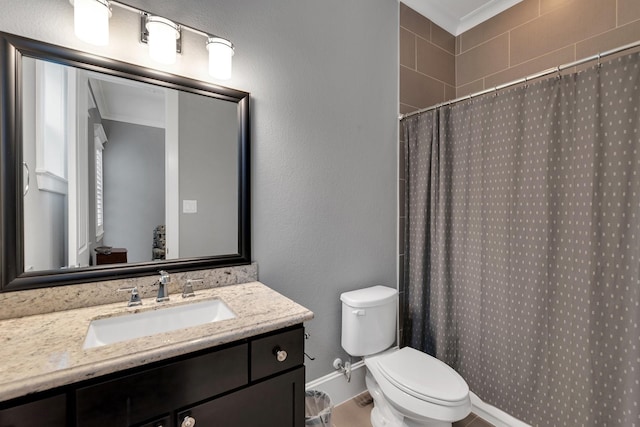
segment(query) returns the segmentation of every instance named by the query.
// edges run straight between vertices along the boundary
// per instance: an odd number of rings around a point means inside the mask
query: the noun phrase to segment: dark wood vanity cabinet
[[[248,344],[240,344],[190,358],[77,389],[75,394],[76,402],[76,426],[81,427],[136,426],[181,407],[248,385],[247,363],[248,357]]]
[[[227,395],[186,409],[178,414],[178,427],[182,424],[186,417],[192,417],[199,425],[208,426],[231,427],[261,427],[300,426],[304,425],[304,368],[300,367],[294,370]]]
[[[252,385],[219,398],[210,400],[186,409],[178,414],[178,426],[182,425],[187,417],[191,417],[200,425],[226,427],[259,427],[302,426],[304,422],[304,391],[305,371],[302,365],[304,360],[303,344],[304,336],[301,327],[287,331],[252,339],[249,343],[249,381]]]
[[[40,410],[34,412],[27,406],[0,410],[0,427],[62,426],[83,427],[187,427],[189,419],[194,419],[198,426],[233,427],[304,427],[304,330],[301,324],[293,327],[158,363],[67,387],[59,396],[30,402],[24,405],[39,405]],[[28,414],[25,419],[21,415]]]
[[[3,405],[0,404],[0,427],[67,427],[67,402],[65,394],[60,394],[49,397],[41,397],[37,400],[24,403],[13,402],[11,406]]]

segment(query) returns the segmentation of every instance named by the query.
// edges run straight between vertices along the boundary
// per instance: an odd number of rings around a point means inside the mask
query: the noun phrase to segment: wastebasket
[[[305,396],[305,426],[328,427],[332,427],[331,420],[331,415],[333,407],[329,395],[321,391],[315,390],[307,390]]]

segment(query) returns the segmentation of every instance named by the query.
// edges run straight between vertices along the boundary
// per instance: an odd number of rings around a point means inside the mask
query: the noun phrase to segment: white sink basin
[[[222,300],[214,299],[200,302],[130,314],[101,319],[93,320],[90,324],[83,347],[83,349],[87,349],[152,335],[235,318],[236,316]]]

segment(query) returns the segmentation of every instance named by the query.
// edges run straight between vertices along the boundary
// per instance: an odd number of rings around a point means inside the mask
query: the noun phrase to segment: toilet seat
[[[409,347],[406,347],[378,359],[378,366],[381,374],[392,384],[404,392],[418,399],[444,406],[458,406],[468,399],[469,389],[463,378],[453,369],[441,361],[424,353]]]
[[[426,354],[410,348],[404,348],[400,350],[394,349],[363,358],[371,379],[379,386],[386,400],[400,413],[412,419],[425,421],[431,419],[452,422],[462,419],[470,413],[471,407],[468,387],[460,375],[442,362]],[[442,393],[437,387],[444,385],[446,391]],[[433,376],[430,372],[437,372]],[[451,383],[455,384],[449,389]],[[438,386],[433,382],[438,381]]]

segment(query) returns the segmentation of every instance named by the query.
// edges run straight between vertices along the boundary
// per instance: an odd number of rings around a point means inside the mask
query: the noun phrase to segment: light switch
[[[183,200],[183,213],[197,213],[197,200]]]

